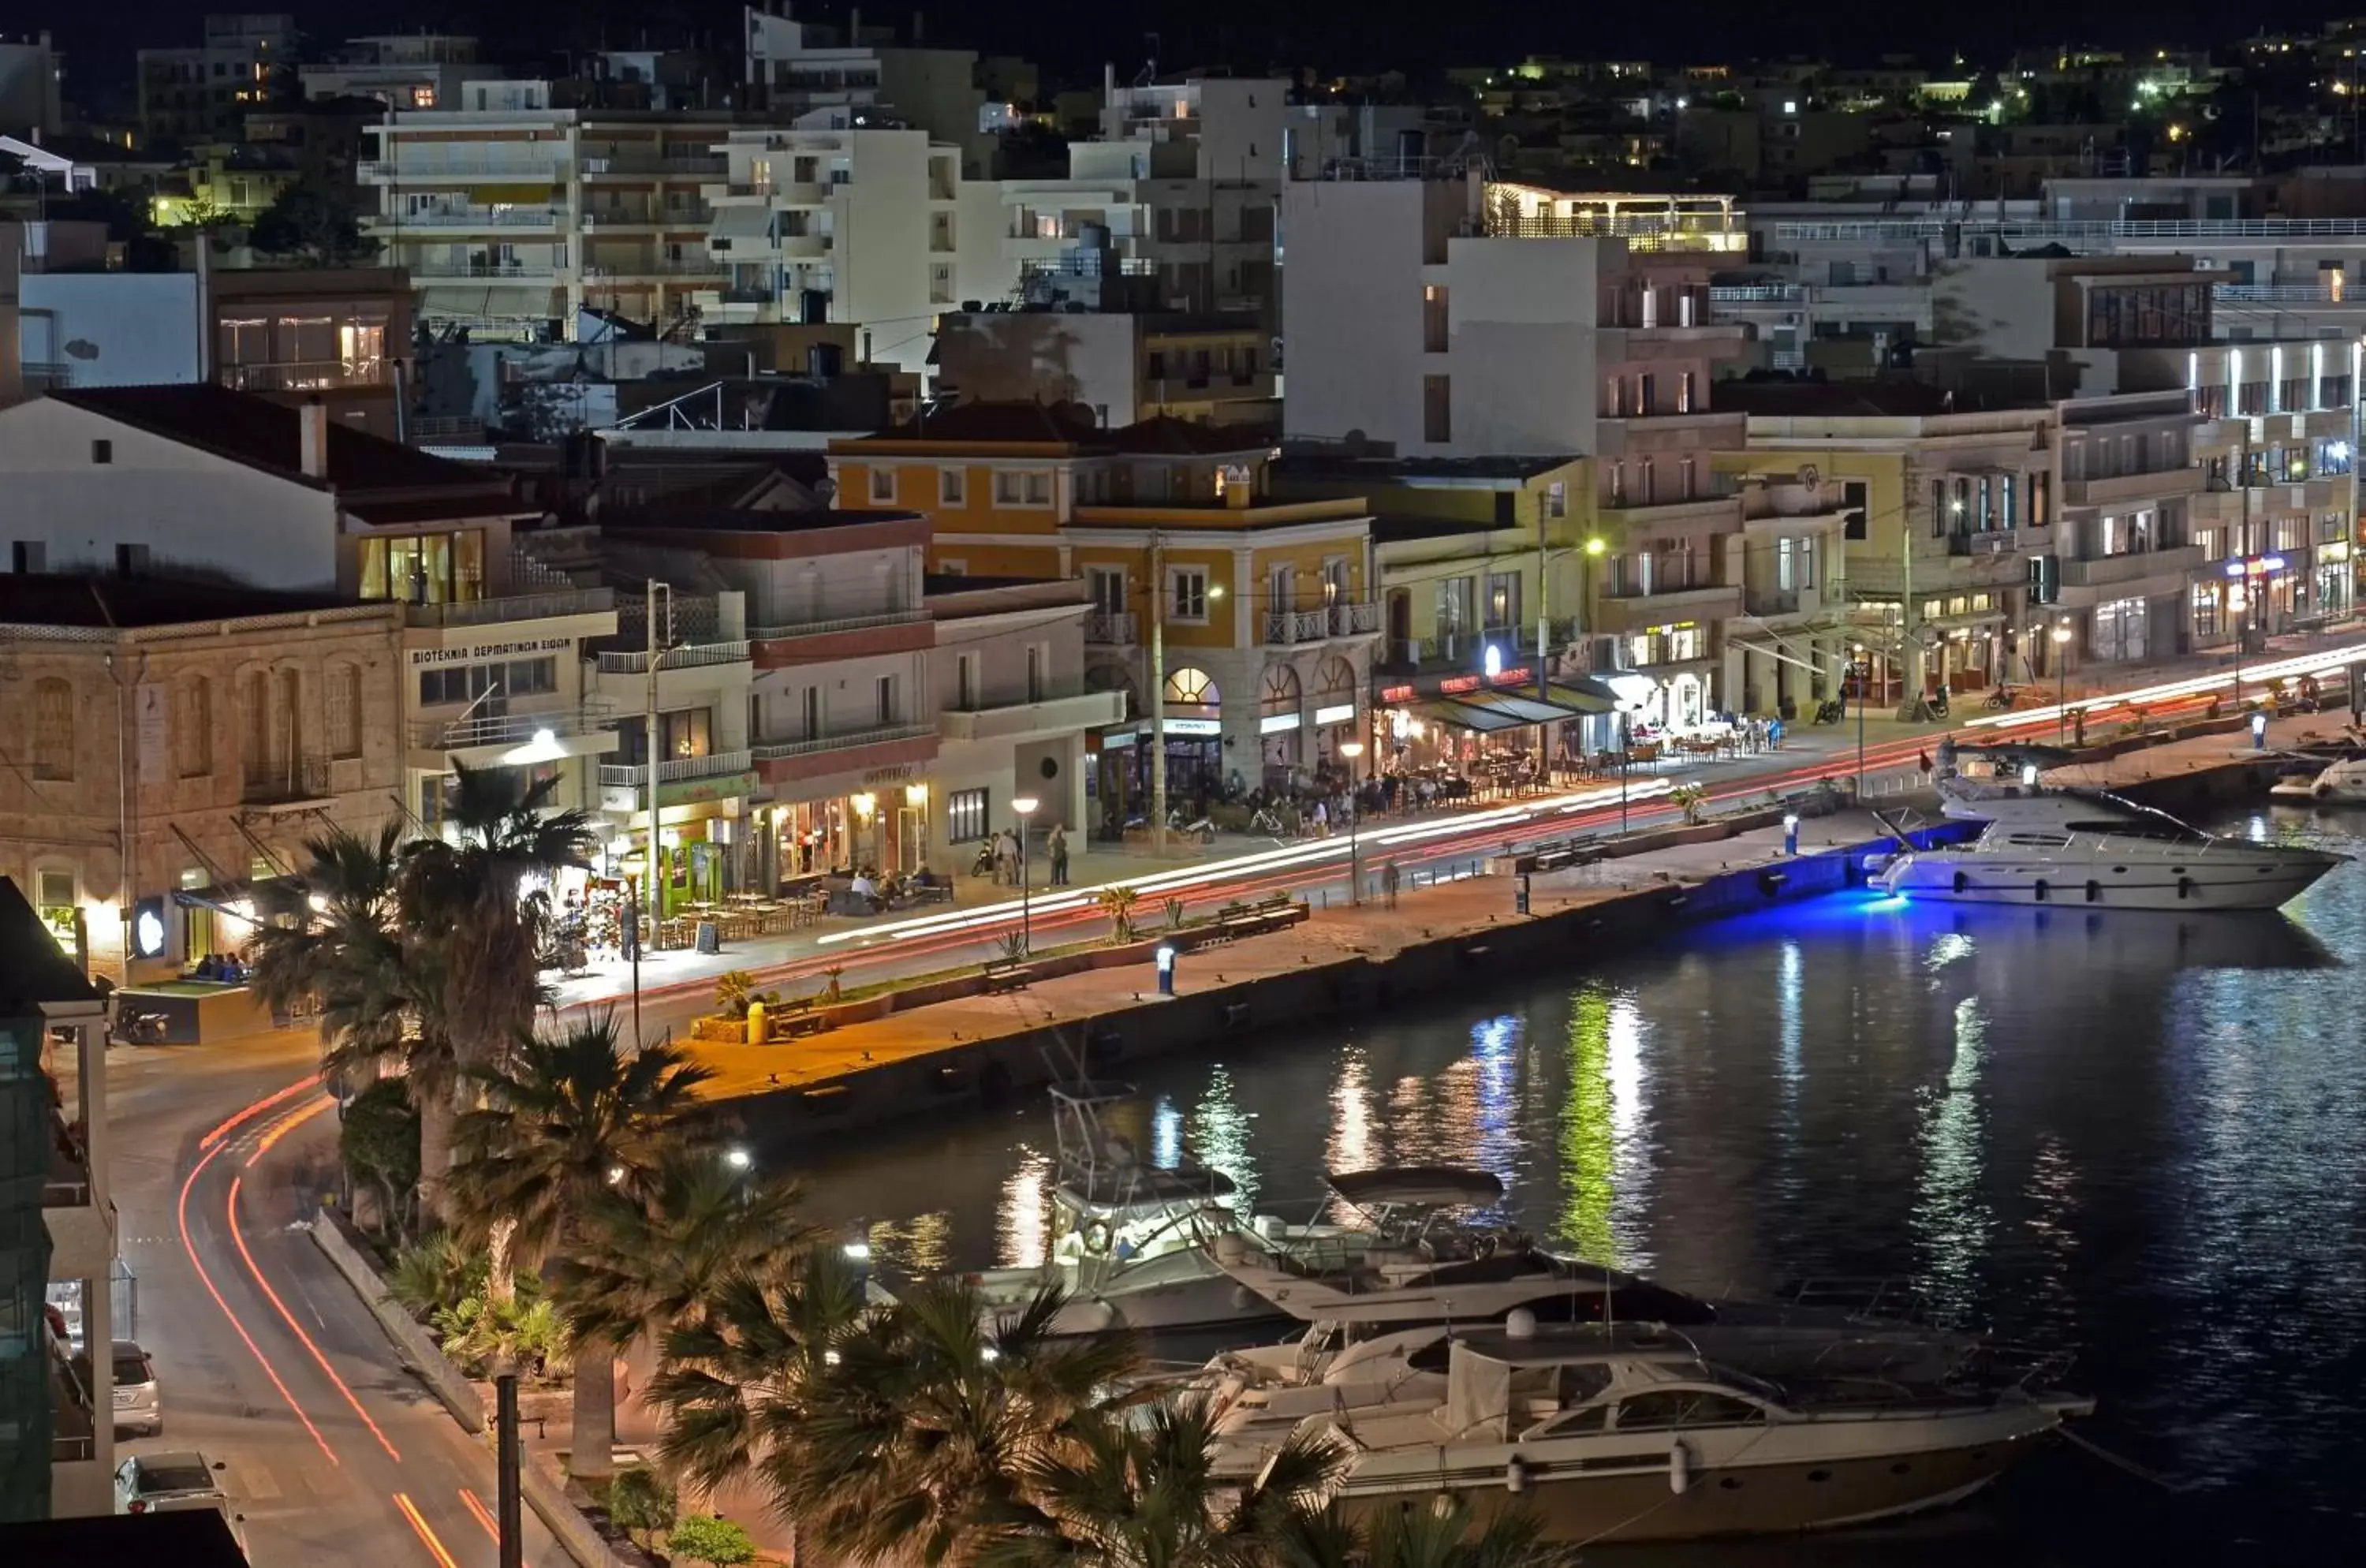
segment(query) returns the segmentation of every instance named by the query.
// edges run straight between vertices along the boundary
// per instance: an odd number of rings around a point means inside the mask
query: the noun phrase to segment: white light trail
[[[1347,836],[1336,836],[1083,887],[1061,889],[1057,894],[1030,899],[1031,916],[1047,916],[1089,908],[1108,887],[1127,886],[1143,895],[1160,895],[1332,861],[1346,862],[1351,845]],[[1604,788],[1546,798],[1400,829],[1368,831],[1361,836],[1364,851],[1396,850],[1476,831],[1513,829],[1541,818],[1572,814],[1617,805],[1622,793],[1617,788]],[[1020,917],[1017,901],[1005,901],[984,909],[921,917],[886,926],[829,933],[817,938],[816,946],[941,936],[1011,922]],[[1625,793],[1629,805],[1665,795],[1673,786],[1672,781],[1658,778],[1632,783]]]
[[[1965,728],[2011,728],[2052,721],[2079,711],[2199,695],[2234,683],[2235,676],[2232,671],[2080,699],[2071,703],[1967,719]],[[2339,649],[2245,667],[2241,674],[2247,682],[2270,681],[2303,675],[2321,675],[2366,660],[2366,642]]]

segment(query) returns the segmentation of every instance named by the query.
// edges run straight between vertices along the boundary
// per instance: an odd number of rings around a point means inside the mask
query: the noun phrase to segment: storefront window
[[[2098,604],[2093,615],[2090,654],[2103,660],[2134,660],[2145,658],[2147,645],[2147,602],[2140,597]]]
[[[2201,584],[2194,588],[2191,596],[2191,618],[2193,634],[2198,637],[2208,638],[2217,637],[2222,629],[2222,607],[2219,588],[2214,584]]]

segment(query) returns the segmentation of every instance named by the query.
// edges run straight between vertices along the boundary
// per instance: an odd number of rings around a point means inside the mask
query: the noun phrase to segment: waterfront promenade
[[[1346,964],[1386,965],[1417,948],[1482,942],[1488,931],[1615,905],[1622,916],[1643,893],[1659,888],[1675,896],[1741,872],[1784,869],[1784,829],[1773,824],[1707,842],[1656,843],[1641,852],[1531,875],[1529,914],[1515,912],[1515,876],[1489,873],[1482,853],[1409,877],[1393,904],[1371,897],[1359,906],[1328,895],[1301,925],[1181,956],[1175,998],[1161,998],[1147,962],[1038,980],[1021,989],[943,1001],[795,1040],[756,1046],[700,1042],[694,1049],[715,1074],[708,1091],[720,1100],[759,1100],[889,1077],[882,1069],[919,1068],[899,1080],[917,1087],[927,1063],[1025,1038],[1068,1058],[1054,1065],[1063,1075],[1086,1071],[1087,1041],[1108,1019],[1155,1010]],[[2116,788],[2261,763],[2277,749],[2334,735],[2343,716],[2317,714],[2274,720],[2265,754],[2236,732],[2193,736],[2055,771],[2051,783]],[[1889,831],[1871,812],[1853,808],[1801,821],[1798,850],[1803,858],[1877,840]],[[1582,959],[1587,943],[1632,938],[1624,919],[1615,931],[1582,920],[1567,922],[1569,958]],[[1932,800],[1909,795],[1872,803],[1895,823],[1894,806],[1931,818]],[[860,1120],[874,1121],[885,1107],[865,1107]],[[1655,840],[1670,836],[1661,823],[1648,829]],[[1378,863],[1366,858],[1368,886]]]

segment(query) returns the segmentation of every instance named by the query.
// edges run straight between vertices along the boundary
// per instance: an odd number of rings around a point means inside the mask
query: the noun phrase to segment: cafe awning
[[[1482,707],[1527,725],[1553,723],[1581,716],[1580,711],[1536,698],[1504,691],[1491,691],[1471,694],[1457,700],[1471,706]]]
[[[1584,715],[1608,714],[1616,710],[1616,699],[1606,694],[1591,692],[1569,685],[1556,683],[1548,686],[1548,699],[1553,704]]]
[[[1537,722],[1525,720],[1461,701],[1440,698],[1413,704],[1410,710],[1425,720],[1482,733],[1491,733]]]

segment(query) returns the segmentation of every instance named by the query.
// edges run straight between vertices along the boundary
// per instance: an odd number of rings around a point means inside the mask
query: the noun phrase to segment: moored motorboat
[[[2279,780],[2270,790],[2270,798],[2280,803],[2327,807],[2366,805],[2366,757],[2341,759],[2318,768],[2302,769]]]
[[[1531,1509],[1549,1541],[1594,1543],[1796,1531],[1862,1523],[1950,1505],[1975,1493],[2091,1402],[2055,1388],[2064,1359],[1971,1355],[1953,1363],[1867,1370],[1818,1355],[1819,1337],[1808,1331],[1764,1335],[1759,1351],[1739,1342],[1713,1353],[1682,1332],[1650,1325],[1538,1326],[1521,1314],[1506,1325],[1444,1340],[1444,1371],[1367,1380],[1354,1401],[1316,1392],[1303,1418],[1242,1421],[1218,1444],[1217,1468],[1230,1477],[1253,1476],[1293,1431],[1338,1436],[1348,1456],[1336,1498],[1350,1518],[1453,1494],[1485,1514]]]
[[[1870,875],[1874,886],[1895,896],[1967,903],[2189,911],[2272,909],[2290,900],[2341,863],[2344,857],[2304,846],[2213,836],[2161,812],[2105,792],[2040,785],[2034,766],[1986,777],[1968,774],[1940,781],[1944,815],[1987,825],[1968,845],[1908,849],[1881,862]]]

